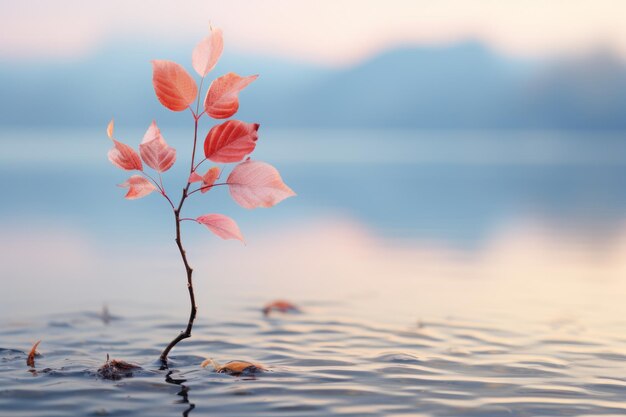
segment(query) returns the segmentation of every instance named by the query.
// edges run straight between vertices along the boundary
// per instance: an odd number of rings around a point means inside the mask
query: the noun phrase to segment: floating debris
[[[282,300],[276,300],[266,305],[263,309],[263,313],[267,316],[273,311],[277,311],[282,313],[297,312],[302,311],[298,307],[288,301]]]
[[[38,340],[32,347],[28,355],[26,363],[28,367],[34,368],[35,366],[35,356],[38,354],[36,350],[37,348],[41,342],[41,340]]]
[[[121,379],[125,377],[132,377],[135,371],[142,369],[140,366],[123,361],[114,359],[110,360],[108,353],[107,358],[105,364],[98,369],[97,374],[104,379],[117,380]]]
[[[111,316],[107,305],[105,304],[104,303],[100,317],[104,324],[107,325],[109,324],[112,318],[112,316]]]
[[[201,367],[205,368],[211,365],[216,373],[224,373],[235,376],[240,375],[251,375],[263,372],[268,370],[260,364],[244,361],[230,361],[223,365],[221,365],[216,361],[210,358],[201,363]]]

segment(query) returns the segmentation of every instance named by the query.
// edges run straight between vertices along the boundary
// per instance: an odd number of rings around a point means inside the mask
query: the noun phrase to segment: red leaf
[[[230,174],[227,180],[231,195],[238,204],[245,208],[251,209],[261,207],[270,207],[275,205],[286,198],[296,195],[282,180],[279,173],[275,168],[268,164],[263,162],[248,160],[237,165]]]
[[[114,139],[113,140],[115,147],[108,151],[108,159],[115,165],[124,170],[142,170],[143,168],[139,155],[129,146]]]
[[[223,48],[223,41],[222,30],[218,28],[212,29],[211,30],[210,34],[198,43],[196,47],[194,48],[192,56],[192,65],[196,72],[202,77],[206,76],[214,67],[222,54]]]
[[[153,192],[156,188],[150,181],[145,178],[138,175],[133,175],[125,182],[119,185],[120,187],[129,188],[129,190],[125,196],[126,199],[136,199],[141,198]]]
[[[219,167],[211,167],[202,177],[194,171],[190,175],[188,182],[191,183],[198,182],[202,182],[201,190],[202,194],[208,192],[212,186],[219,177],[221,172]]]
[[[165,107],[173,111],[184,111],[195,99],[198,92],[196,83],[183,67],[176,63],[171,61],[159,60],[152,60],[153,70],[153,85],[158,99]]]
[[[230,117],[236,113],[239,107],[238,93],[256,79],[258,75],[243,77],[231,72],[213,81],[207,93],[204,104],[206,112],[209,116],[218,119],[222,119]]]
[[[212,167],[206,172],[202,178],[203,183],[201,189],[201,193],[205,193],[209,191],[212,187],[215,182],[220,176],[220,167]]]
[[[206,214],[197,218],[196,221],[204,225],[210,230],[218,236],[224,239],[236,239],[245,243],[244,239],[235,221],[229,217],[219,214]]]
[[[237,162],[241,161],[245,156],[254,150],[258,136],[258,132],[259,124],[247,123],[236,120],[230,120],[222,124],[214,126],[206,136],[204,144],[204,150],[206,158],[214,162],[226,163]]]
[[[296,306],[289,301],[281,300],[277,300],[268,304],[263,308],[263,312],[266,316],[270,314],[270,312],[274,310],[283,313],[294,312],[298,312],[301,310]]]
[[[139,146],[141,157],[146,164],[158,172],[165,172],[173,165],[176,159],[176,150],[168,145],[162,136],[160,130],[157,126],[154,120],[144,135],[142,142]]]
[[[142,170],[143,168],[139,155],[129,146],[114,139],[113,137],[114,121],[111,120],[107,128],[107,134],[114,144],[114,148],[110,149],[108,153],[108,159],[115,165],[124,170]]]
[[[28,367],[34,368],[35,366],[35,356],[37,355],[37,351],[36,350],[39,345],[41,342],[41,340],[38,340],[32,347],[28,355],[27,360],[26,362]]]

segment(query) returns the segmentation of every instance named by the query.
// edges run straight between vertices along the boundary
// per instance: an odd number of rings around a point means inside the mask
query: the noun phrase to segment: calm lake
[[[188,303],[184,272],[174,242],[173,215],[160,195],[127,202],[119,185],[130,175],[109,164],[106,154],[111,145],[103,129],[0,130],[0,283],[0,416],[159,416],[192,415],[319,416],[581,416],[626,414],[626,140],[623,133],[535,132],[328,131],[262,129],[254,158],[273,164],[298,195],[271,209],[245,210],[236,205],[222,187],[191,200],[186,214],[225,213],[237,221],[248,243],[221,240],[199,225],[185,224],[183,236],[194,275],[199,312],[193,338],[182,342],[173,352],[170,371],[159,370],[158,353],[186,325]],[[191,131],[162,128],[165,139],[180,152],[176,167],[164,177],[167,192],[177,197],[186,174]],[[223,363],[237,358],[261,363],[270,371],[253,377],[232,377],[199,367],[209,357]],[[128,379],[105,381],[95,373],[107,356],[139,364],[143,369]],[[285,298],[301,306],[301,314],[261,315],[265,302]],[[119,139],[136,147],[144,132],[118,126]],[[32,343],[42,339],[34,373],[24,363]],[[112,320],[101,319],[105,304]]]

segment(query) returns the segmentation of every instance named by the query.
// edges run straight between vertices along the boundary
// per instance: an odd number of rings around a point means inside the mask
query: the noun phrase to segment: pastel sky
[[[50,1],[24,0],[20,1],[0,0],[0,60],[80,57],[112,39],[132,37],[151,42],[182,41],[193,43],[206,32],[209,22],[224,29],[227,43],[235,50],[283,56],[331,66],[350,64],[387,48],[404,45],[446,43],[468,38],[481,40],[503,53],[516,56],[539,56],[576,53],[600,46],[612,48],[626,58],[626,0],[386,0],[382,1],[360,0],[200,0],[170,1],[109,0],[105,1],[63,0]]]

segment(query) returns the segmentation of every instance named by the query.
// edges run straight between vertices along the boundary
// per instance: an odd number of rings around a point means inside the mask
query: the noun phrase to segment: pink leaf
[[[196,221],[204,225],[215,234],[224,239],[237,239],[245,243],[244,239],[235,221],[229,217],[219,214],[206,214],[197,218]]]
[[[115,147],[109,150],[108,155],[109,160],[115,165],[124,170],[142,170],[143,168],[139,155],[129,146],[114,139],[112,139]]]
[[[223,48],[223,41],[222,30],[218,28],[212,29],[211,30],[210,34],[198,43],[196,47],[194,48],[192,56],[192,65],[196,72],[202,77],[206,76],[214,67],[222,54]]]
[[[196,171],[193,171],[190,175],[189,180],[188,178],[188,183],[200,182],[203,181],[203,177],[196,173]]]
[[[158,172],[165,172],[173,165],[176,159],[176,150],[168,145],[161,134],[160,130],[157,126],[154,120],[144,135],[142,142],[139,146],[141,157],[146,164]]]
[[[183,67],[176,63],[171,61],[159,60],[152,60],[153,70],[153,85],[158,99],[165,107],[173,111],[184,111],[194,101],[197,95],[198,91],[196,83]]]
[[[151,193],[156,189],[154,185],[147,179],[138,175],[133,175],[125,182],[119,185],[120,187],[129,188],[128,192],[125,196],[126,199],[137,199],[145,196]]]
[[[201,189],[201,193],[205,193],[209,191],[212,187],[215,182],[220,176],[220,167],[212,167],[206,172],[202,178],[203,183]]]
[[[241,122],[237,120],[230,120],[222,124],[214,126],[206,136],[204,144],[204,150],[206,158],[214,162],[226,163],[237,162],[241,161],[245,156],[254,150],[258,136],[259,124]]]
[[[238,93],[256,79],[258,75],[243,77],[231,72],[213,81],[207,93],[204,104],[206,112],[209,116],[218,119],[222,119],[230,117],[236,113],[239,107]]]
[[[277,170],[269,164],[262,162],[248,160],[237,165],[230,174],[227,180],[231,195],[238,204],[245,208],[251,209],[261,207],[270,207],[275,205],[286,198],[296,195],[282,180]]]
[[[142,170],[143,168],[139,155],[129,146],[116,140],[113,138],[114,122],[112,118],[107,127],[107,135],[113,141],[114,147],[108,151],[108,158],[113,164],[122,169],[127,170]]]

